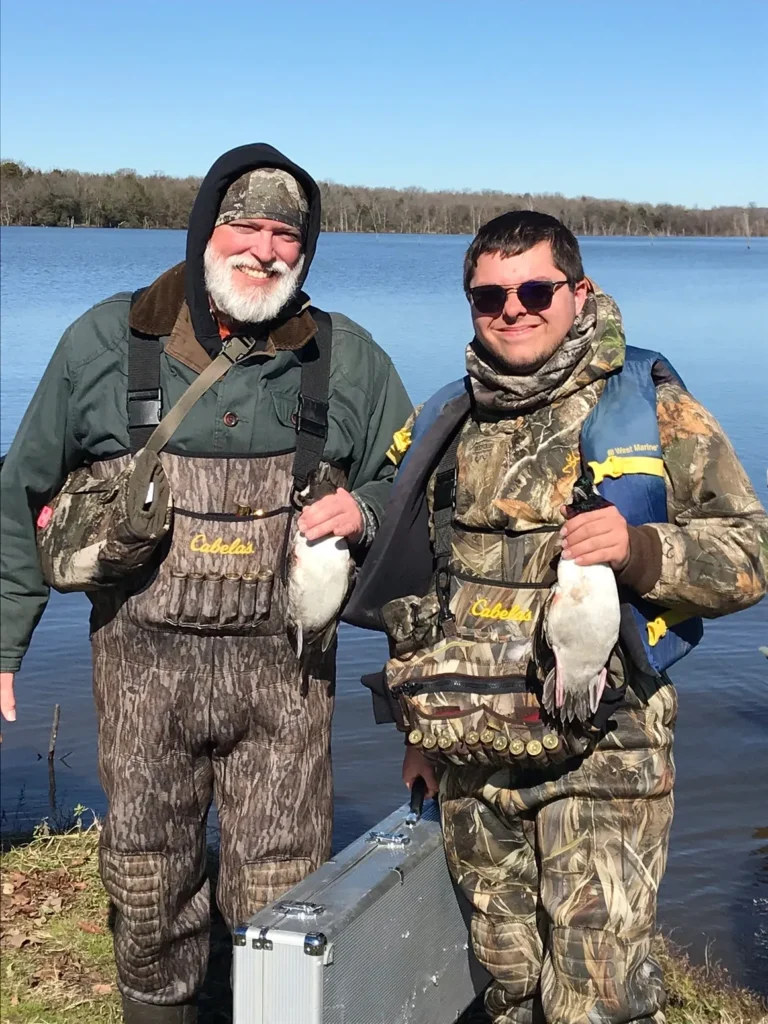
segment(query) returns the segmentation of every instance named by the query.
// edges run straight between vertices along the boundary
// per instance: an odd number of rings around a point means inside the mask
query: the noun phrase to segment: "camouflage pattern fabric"
[[[549,404],[540,404],[523,416],[506,415],[495,409],[469,419],[463,428],[457,455],[457,480],[451,566],[454,578],[451,602],[458,637],[446,639],[438,634],[438,605],[435,595],[401,597],[381,609],[388,632],[396,642],[396,655],[386,666],[388,684],[401,697],[406,720],[434,756],[466,763],[484,763],[483,745],[466,744],[467,734],[494,728],[508,739],[542,739],[547,720],[533,695],[546,677],[547,656],[536,641],[560,544],[557,532],[563,521],[561,506],[568,503],[581,467],[579,440],[582,425],[602,394],[606,374],[623,365],[625,345],[618,311],[607,296],[595,294],[597,321],[588,354],[581,359],[574,376],[559,384]],[[768,520],[731,446],[714,419],[679,385],[662,384],[656,393],[671,522],[642,527],[659,533],[663,554],[661,577],[645,596],[667,607],[685,606],[689,615],[723,615],[756,603],[765,591],[765,564],[768,560]],[[450,674],[482,678],[528,674],[533,692],[509,695],[439,693],[439,677]],[[407,695],[401,688],[410,681],[425,683],[431,677],[433,692]],[[611,682],[618,687],[625,682],[623,665],[617,663]],[[566,747],[581,746],[580,736],[560,736]],[[511,386],[519,392],[523,378],[511,378]],[[495,384],[500,389],[505,381],[496,373]]]
[[[221,832],[218,904],[232,928],[313,871],[330,855],[332,815],[330,733],[335,675],[335,646],[324,655],[314,650],[303,674],[284,632],[285,589],[280,574],[282,546],[290,529],[291,455],[260,458],[199,459],[162,453],[161,459],[176,502],[173,529],[162,560],[148,579],[91,594],[95,699],[98,713],[100,775],[109,803],[101,843],[102,880],[117,910],[114,934],[119,987],[124,996],[145,1003],[172,1006],[192,999],[204,976],[208,957],[209,893],[205,872],[206,820],[211,800],[215,798]],[[96,479],[121,472],[120,459],[94,465]]]
[[[240,219],[261,218],[273,220],[290,225],[304,232],[307,222],[309,206],[306,195],[297,180],[287,172],[279,169],[264,167],[247,173],[236,180],[228,189],[223,198],[216,222],[216,226]]]
[[[692,605],[705,617],[727,614],[756,603],[764,595],[768,570],[768,519],[726,435],[712,415],[679,387],[667,383],[658,387],[658,418],[665,464],[668,468],[668,499],[670,523],[653,525],[661,540],[662,556],[661,577],[645,597],[671,608]]]
[[[472,938],[476,954],[495,979],[486,996],[486,1007],[494,1024],[529,1024],[544,1019],[555,1024],[623,1024],[630,1021],[663,1022],[664,993],[660,970],[649,954],[655,929],[656,895],[665,867],[672,814],[673,763],[670,744],[677,705],[674,689],[666,684],[644,702],[632,694],[629,707],[617,712],[617,727],[584,759],[544,770],[445,767],[441,780],[441,807],[447,857],[452,874],[473,904]]]
[[[109,477],[84,465],[70,474],[59,493],[41,511],[37,520],[37,542],[43,576],[49,585],[62,592],[92,590],[110,586],[147,564],[169,528],[171,516],[170,488],[159,457],[153,451],[141,450],[134,458],[120,463],[120,472],[115,476],[113,465]]]
[[[535,374],[527,381],[477,367],[474,348],[468,354],[468,369],[475,377],[478,414],[464,425],[459,443],[451,564],[456,637],[439,636],[437,595],[406,595],[381,610],[396,649],[385,670],[406,714],[409,739],[439,761],[446,850],[452,873],[475,906],[472,933],[476,954],[495,978],[485,1002],[494,1024],[532,1024],[543,1019],[558,1024],[618,1024],[631,1021],[663,1021],[664,994],[659,970],[650,957],[658,885],[663,875],[672,813],[672,730],[677,711],[673,686],[627,672],[622,658],[612,657],[608,676],[615,687],[627,682],[626,705],[616,712],[614,726],[596,742],[571,729],[559,733],[538,705],[537,686],[548,666],[535,629],[547,603],[538,587],[552,581],[558,529],[581,468],[579,441],[582,424],[601,396],[606,375],[623,364],[625,346],[619,313],[609,298],[597,292],[592,340],[570,376],[556,374],[542,392]],[[670,521],[642,527],[659,533],[662,551],[661,572],[651,591],[640,595],[667,607],[686,606],[690,615],[718,616],[754,605],[765,593],[768,558],[768,519],[719,424],[679,385],[664,383],[656,391]],[[508,672],[526,682],[504,694],[488,686]],[[472,688],[473,676],[487,685]]]
[[[515,376],[499,365],[478,341],[472,341],[466,351],[466,363],[476,401],[482,407],[492,412],[518,414],[542,403],[550,404],[572,387],[572,382],[580,380],[582,387],[590,368],[595,377],[603,375],[600,364],[593,359],[596,346],[602,343],[603,337],[623,340],[621,313],[612,298],[599,290],[589,292],[582,311],[576,318],[568,336],[546,363],[533,375]]]

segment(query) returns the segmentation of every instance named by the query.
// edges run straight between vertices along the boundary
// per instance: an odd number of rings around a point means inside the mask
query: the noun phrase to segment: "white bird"
[[[288,559],[287,611],[289,636],[293,638],[296,655],[299,659],[305,649],[320,638],[323,652],[329,648],[335,634],[338,616],[350,586],[354,565],[346,539],[332,536],[309,542],[297,529]],[[305,490],[298,495],[304,505],[313,503],[325,495],[334,493],[337,488],[329,479],[330,468],[323,463]]]
[[[549,712],[565,721],[576,719],[585,723],[596,712],[606,682],[607,664],[618,639],[620,623],[620,604],[614,571],[606,564],[580,566],[573,560],[560,557],[557,576],[544,626],[546,637],[556,661],[554,677],[550,676],[544,686],[543,705]],[[609,503],[599,496],[588,479],[582,477],[574,487],[574,499],[570,507],[574,515],[602,507]]]

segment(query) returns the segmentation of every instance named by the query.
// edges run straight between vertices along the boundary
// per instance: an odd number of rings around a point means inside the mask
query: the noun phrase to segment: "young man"
[[[440,796],[447,855],[452,873],[474,905],[472,936],[477,955],[494,977],[485,1004],[493,1024],[663,1022],[664,993],[659,968],[650,956],[658,886],[664,871],[672,812],[672,737],[678,702],[665,670],[701,638],[700,616],[715,617],[747,608],[764,596],[768,520],[722,429],[688,392],[662,356],[626,346],[619,310],[585,275],[576,238],[557,220],[533,211],[503,215],[482,227],[466,253],[464,283],[474,326],[465,379],[441,389],[395,437],[393,457],[402,459],[386,515],[344,617],[357,624],[388,631],[394,646],[375,705],[388,703],[408,736],[403,775],[409,787],[420,774]],[[582,717],[566,711],[580,706],[566,658],[580,666],[592,659],[604,624],[592,614],[596,600],[615,610],[614,640],[619,629],[619,642],[597,667]],[[561,559],[567,574],[598,579],[591,592],[570,590],[573,621],[565,651],[547,627]],[[579,496],[581,512],[567,508]]]
[[[395,473],[385,456],[393,431],[410,412],[410,403],[389,358],[355,322],[316,310],[300,289],[310,268],[320,228],[320,190],[308,174],[269,146],[252,144],[222,155],[204,180],[190,218],[186,262],[167,271],[136,297],[121,293],[89,310],[65,332],[14,440],[2,472],[2,713],[14,721],[13,679],[48,596],[37,554],[35,528],[55,529],[39,516],[71,471],[88,464],[92,478],[112,480],[146,442],[156,423],[213,362],[226,339],[239,340],[247,352],[195,403],[160,455],[173,498],[173,529],[146,572],[93,595],[94,690],[99,719],[99,769],[109,804],[102,837],[101,872],[116,909],[115,950],[126,1021],[136,1024],[188,1024],[197,1018],[193,1000],[206,972],[210,898],[205,871],[205,825],[214,792],[221,826],[221,869],[217,902],[233,927],[320,865],[330,853],[332,814],[330,734],[336,644],[324,652],[318,643],[302,669],[287,636],[285,562],[297,498],[310,466],[332,465],[338,488],[303,510],[297,524],[309,541],[332,535],[348,540],[354,554],[371,543]],[[324,372],[321,347],[331,353]]]

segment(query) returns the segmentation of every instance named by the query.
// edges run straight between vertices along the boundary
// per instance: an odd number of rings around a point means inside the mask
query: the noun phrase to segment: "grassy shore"
[[[109,904],[98,877],[98,823],[85,828],[81,823],[62,835],[48,835],[44,826],[32,836],[6,838],[0,864],[2,899],[0,918],[0,1023],[5,1024],[91,1024],[121,1021],[112,951]],[[718,968],[692,966],[684,954],[659,938],[657,953],[663,965],[670,996],[667,1018],[669,1024],[768,1024],[768,1004],[751,993],[733,986]],[[223,1024],[231,1020],[227,993],[230,951],[226,931],[219,917],[215,923],[211,966],[201,1000],[201,1024]]]

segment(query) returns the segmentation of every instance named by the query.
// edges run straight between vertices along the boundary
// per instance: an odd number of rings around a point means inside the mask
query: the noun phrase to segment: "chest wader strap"
[[[287,518],[280,556],[280,574],[284,584],[288,578],[288,559],[293,516],[300,507],[296,497],[308,486],[310,475],[317,470],[323,455],[328,431],[328,417],[332,339],[332,319],[326,312],[312,308],[310,312],[318,328],[315,337],[302,351],[300,390],[296,418],[296,449],[292,468],[293,482],[290,501],[292,511]]]
[[[296,450],[293,466],[294,492],[299,493],[307,487],[311,473],[317,470],[323,454],[328,432],[328,406],[332,343],[332,326],[330,316],[323,311],[312,309],[311,314],[317,326],[315,338],[303,349],[302,356],[300,392],[296,420]]]
[[[439,618],[442,631],[446,639],[457,636],[454,618],[449,609],[450,595],[450,562],[456,487],[457,463],[457,452],[464,422],[462,420],[441,459],[435,477],[433,508],[433,519],[436,574],[436,589],[439,607]]]
[[[160,355],[161,347],[157,338],[143,335],[131,330],[129,335],[127,416],[130,450],[133,455],[145,446],[155,428],[160,422],[162,410],[162,394],[160,386]],[[132,294],[130,304],[132,309],[138,299],[146,289],[139,289]]]

